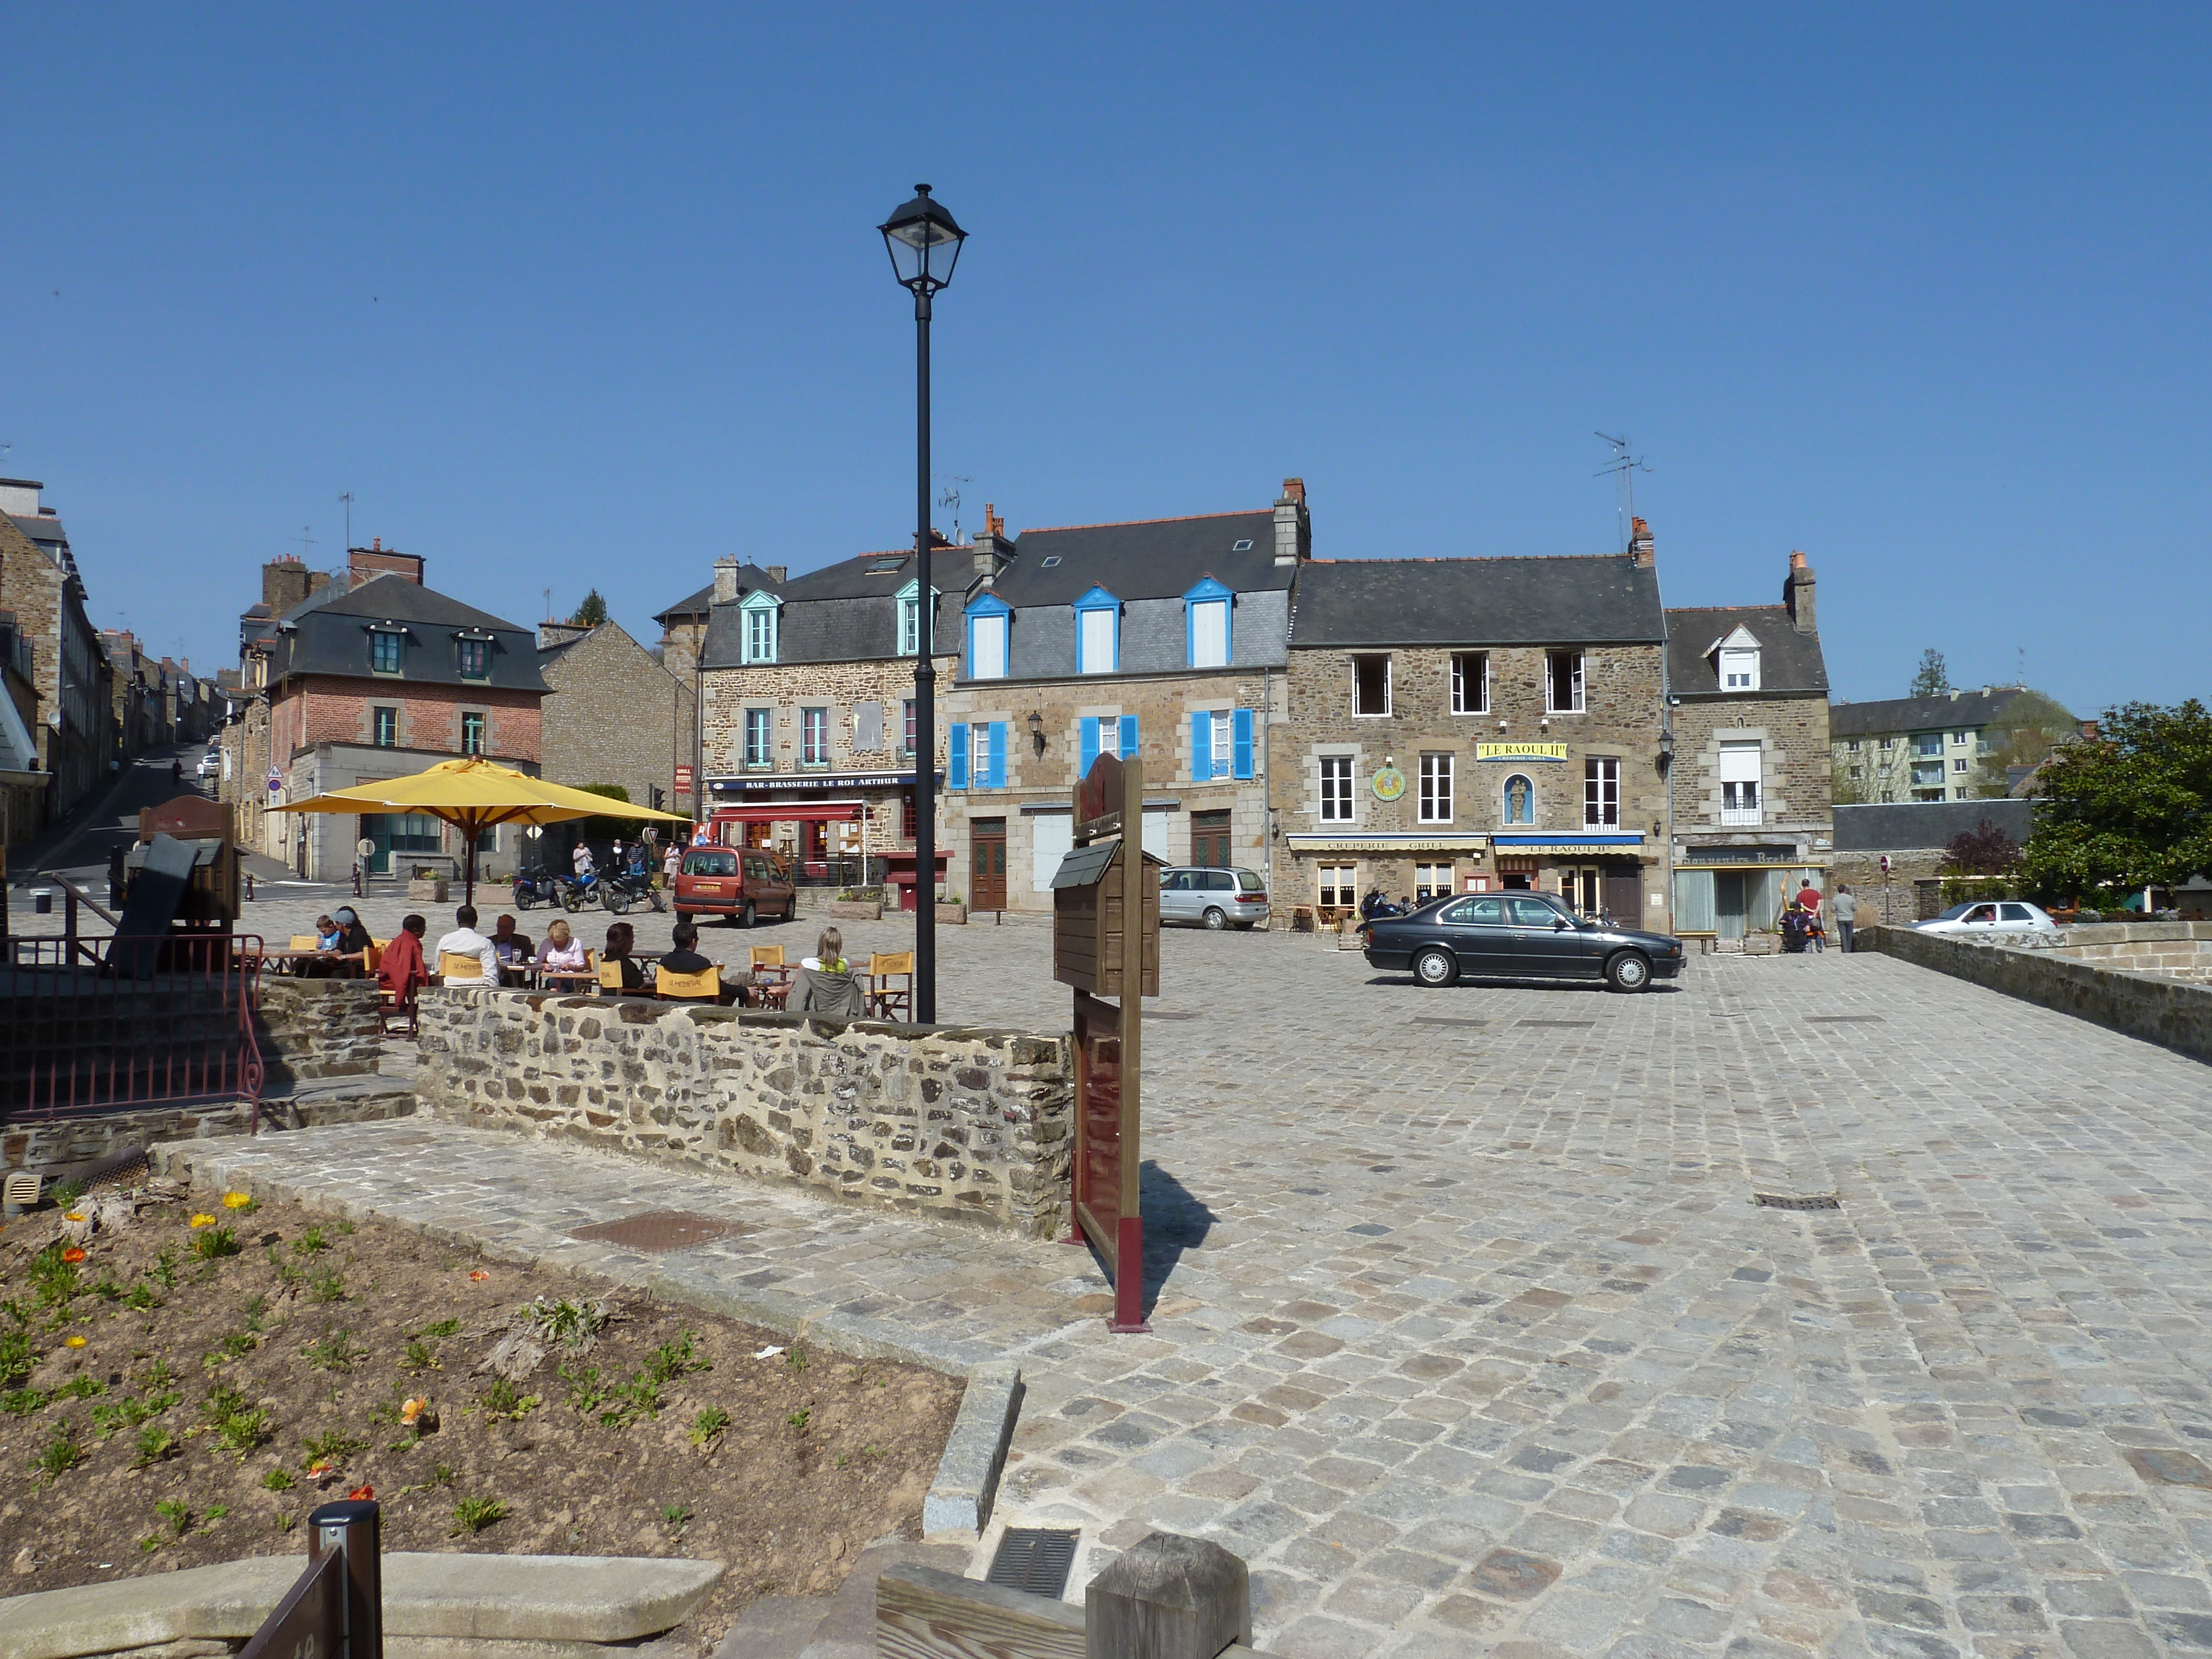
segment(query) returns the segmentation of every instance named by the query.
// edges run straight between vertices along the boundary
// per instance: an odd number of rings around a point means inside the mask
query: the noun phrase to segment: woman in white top
[[[574,937],[568,923],[563,919],[556,918],[549,923],[545,938],[540,944],[536,957],[536,967],[540,971],[582,971],[586,966],[587,949],[580,939]]]

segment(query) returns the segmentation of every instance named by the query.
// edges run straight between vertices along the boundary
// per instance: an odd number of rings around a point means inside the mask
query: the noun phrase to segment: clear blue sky
[[[1302,474],[1324,556],[1608,552],[1620,542],[1601,429],[1632,434],[1670,605],[1772,602],[1793,546],[1814,562],[1829,668],[1838,696],[1901,696],[1923,646],[1939,646],[1961,684],[2027,675],[2084,713],[2115,699],[2175,700],[2205,690],[2212,13],[2178,8],[1545,9],[899,7],[137,7],[66,5],[9,10],[1,472],[44,479],[79,551],[96,613],[205,668],[229,664],[261,561],[290,549],[339,557],[342,490],[354,492],[353,535],[427,555],[433,586],[525,623],[599,585],[633,633],[731,552],[802,568],[911,537],[912,322],[872,227],[926,178],[973,234],[937,323],[937,458],[972,530],[988,498],[1014,528],[1252,507]]]

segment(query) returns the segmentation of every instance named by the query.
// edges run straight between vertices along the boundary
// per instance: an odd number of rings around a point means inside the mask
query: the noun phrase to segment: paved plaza
[[[1309,937],[1170,933],[1146,1047],[1152,1334],[1109,1335],[1103,1281],[1088,1255],[416,1120],[201,1145],[210,1171],[434,1225],[504,1252],[568,1263],[811,1328],[822,1343],[1023,1362],[1030,1389],[995,1522],[1084,1528],[1075,1585],[1151,1526],[1217,1537],[1251,1561],[1259,1644],[1285,1656],[1800,1654],[2120,1659],[2212,1653],[2212,1071],[2153,1047],[1878,956],[1692,959],[1680,987],[1629,999],[1585,989],[1419,988]],[[945,928],[941,1012],[952,1022],[1065,1027],[1042,927]],[[642,1256],[563,1237],[580,1224],[664,1206],[729,1214],[751,1231],[677,1256]],[[848,951],[902,947],[910,926],[849,924]],[[1753,1194],[1838,1200],[1838,1209],[1761,1208]],[[739,961],[744,934],[709,929],[708,953]],[[363,914],[380,934],[406,905],[376,902]],[[811,939],[807,922],[757,937]]]

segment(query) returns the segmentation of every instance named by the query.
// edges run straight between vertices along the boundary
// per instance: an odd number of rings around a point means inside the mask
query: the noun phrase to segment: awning
[[[1464,855],[1480,854],[1486,844],[1485,835],[1439,830],[1417,832],[1287,832],[1282,838],[1293,853],[1323,854],[1406,854],[1430,853]]]
[[[859,822],[864,817],[865,806],[862,802],[798,801],[772,805],[715,807],[711,815],[711,822],[754,823],[794,822]]]
[[[1579,860],[1601,862],[1610,860],[1630,860],[1656,863],[1657,854],[1643,851],[1636,843],[1594,843],[1585,842],[1530,844],[1493,842],[1493,848],[1501,867],[1513,861],[1539,858],[1552,859],[1569,858]]]

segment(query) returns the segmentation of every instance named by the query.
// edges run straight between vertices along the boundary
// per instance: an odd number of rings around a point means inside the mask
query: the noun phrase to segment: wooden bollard
[[[1154,1531],[1094,1577],[1086,1589],[1086,1650],[1089,1659],[1213,1659],[1231,1644],[1251,1640],[1249,1574],[1245,1563],[1231,1552],[1207,1540]]]

